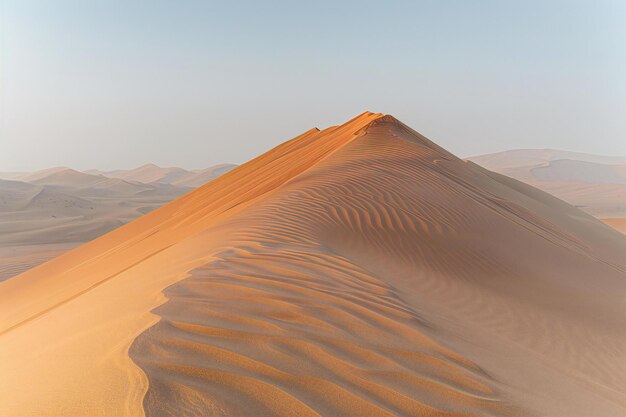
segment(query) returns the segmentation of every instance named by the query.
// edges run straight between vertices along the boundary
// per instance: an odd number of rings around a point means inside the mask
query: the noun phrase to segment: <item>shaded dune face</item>
[[[291,153],[308,146],[321,156],[287,180],[227,217],[218,219],[207,230],[206,243],[214,259],[163,291],[167,301],[153,311],[161,319],[135,339],[129,353],[150,381],[143,405],[147,416],[262,415],[386,416],[486,415],[617,416],[626,414],[625,306],[622,298],[626,290],[624,238],[575,209],[539,191],[462,161],[389,116],[350,126],[357,131],[334,136],[316,131],[298,140],[284,154],[288,162],[304,163]],[[218,246],[210,236],[221,236]]]

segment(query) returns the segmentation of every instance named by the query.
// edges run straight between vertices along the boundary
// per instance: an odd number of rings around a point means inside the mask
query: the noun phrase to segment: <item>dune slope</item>
[[[367,112],[341,126],[310,131],[229,172],[206,185],[90,243],[0,285],[0,370],[0,415],[206,416],[210,415],[434,416],[438,415],[619,416],[626,414],[626,302],[626,238],[592,217],[536,189],[459,159],[391,117]]]

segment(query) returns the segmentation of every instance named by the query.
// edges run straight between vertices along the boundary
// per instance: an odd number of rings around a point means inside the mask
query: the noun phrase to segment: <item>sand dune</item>
[[[0,172],[0,179],[5,180],[18,180],[25,175],[27,175],[27,172],[19,171],[10,171],[8,172]]]
[[[16,175],[9,179],[17,180],[25,182],[29,182],[36,181],[54,174],[59,173],[57,172],[71,171],[71,168],[60,166],[62,167],[55,167],[39,170],[32,172],[26,172],[20,175]]]
[[[596,155],[552,149],[519,149],[495,153],[475,156],[468,158],[474,162],[488,169],[499,172],[500,170],[512,168],[544,165],[554,161],[563,160],[577,161],[603,165],[626,165],[626,157]]]
[[[609,165],[578,161],[566,160],[551,161],[548,166],[539,166],[532,169],[532,173],[535,178],[546,181],[571,181],[587,182],[595,184],[622,184],[626,185],[626,165]]]
[[[105,177],[100,175],[91,175],[67,168],[68,169],[57,170],[45,175],[36,174],[27,176],[20,180],[34,184],[74,187],[88,187],[109,180]]]
[[[199,170],[190,171],[177,167],[160,167],[154,164],[145,164],[144,166],[129,170],[120,170],[104,172],[100,171],[99,173],[108,177],[143,183],[157,183],[170,184],[188,187],[198,187],[216,178],[236,166],[232,164],[222,164]]]
[[[0,416],[285,416],[622,416],[626,414],[626,261],[626,238],[587,214],[533,187],[462,161],[390,116],[366,113],[338,127],[311,130],[133,222],[0,285],[0,401]]]
[[[145,183],[157,182],[170,183],[184,176],[188,175],[188,171],[178,167],[162,168],[154,164],[147,164],[137,168],[129,170],[120,170],[104,173],[104,175],[114,178],[125,179],[123,180],[134,181]]]
[[[548,192],[565,201],[604,221],[604,219],[626,219],[626,158],[601,156],[553,150],[517,150],[468,158],[484,167],[514,178]],[[619,221],[610,220],[604,223],[617,226]],[[615,228],[622,231],[622,227]]]

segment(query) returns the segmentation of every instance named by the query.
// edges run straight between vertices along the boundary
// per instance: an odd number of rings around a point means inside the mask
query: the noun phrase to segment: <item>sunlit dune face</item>
[[[603,218],[602,221],[608,225],[621,232],[625,234],[626,234],[626,219],[624,218]]]

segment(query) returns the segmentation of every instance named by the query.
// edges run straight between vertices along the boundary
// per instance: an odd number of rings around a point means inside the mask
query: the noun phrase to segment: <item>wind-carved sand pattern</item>
[[[324,175],[324,162],[253,207],[227,222],[224,228],[233,227],[234,246],[216,255],[217,259],[164,292],[169,301],[155,311],[162,319],[136,340],[130,355],[148,375],[150,384],[145,404],[148,415],[205,415],[208,409],[219,415],[455,415],[462,410],[474,412],[506,409],[485,381],[489,380],[478,366],[428,338],[422,330],[429,325],[384,282],[324,245],[351,234],[359,234],[366,245],[377,248],[394,243],[388,238],[419,232],[410,212],[415,208],[396,199],[403,188],[388,163],[382,161],[369,169],[383,174],[371,184],[359,154],[340,161],[342,168]],[[407,248],[390,247],[400,259],[410,259]],[[391,203],[383,205],[363,196],[379,196]],[[328,162],[331,169],[342,155],[331,155]]]
[[[295,416],[622,416],[626,414],[626,238],[592,217],[536,189],[461,160],[389,116],[366,113],[341,126],[311,130],[169,204],[89,244],[0,285],[0,293],[8,303],[0,308],[0,375],[0,415]]]
[[[469,244],[458,245],[464,229],[489,227],[486,221],[494,212],[499,220],[514,224],[517,234],[532,233],[550,245],[564,246],[576,252],[584,250],[579,241],[552,223],[471,185],[453,178],[468,176],[466,166],[444,151],[411,132],[392,118],[383,118],[369,124],[361,136],[221,226],[234,238],[216,260],[164,291],[169,301],[155,311],[162,320],[136,340],[131,355],[149,376],[150,388],[144,403],[148,415],[203,415],[208,409],[226,415],[440,415],[448,414],[513,415],[526,414],[521,403],[516,408],[498,394],[498,383],[474,363],[427,337],[435,324],[419,312],[424,305],[416,301],[425,296],[484,324],[496,332],[511,332],[511,337],[533,331],[533,312],[515,312],[515,307],[463,287],[464,280],[477,283],[489,276],[524,280],[502,262]],[[546,339],[545,353],[567,354],[568,345]],[[530,346],[541,347],[541,341],[528,340]],[[380,270],[379,275],[359,265]],[[605,369],[614,379],[619,374]],[[384,270],[402,269],[402,274]],[[443,161],[454,166],[441,168]],[[572,333],[562,330],[561,337]]]
[[[459,411],[494,414],[507,409],[489,385],[489,379],[477,365],[435,342],[421,331],[427,324],[384,283],[344,259],[293,244],[283,246],[242,247],[224,254],[224,258],[194,271],[191,277],[165,291],[168,303],[156,310],[162,319],[136,340],[130,354],[148,375],[150,386],[144,403],[148,416],[201,416],[213,413],[217,415],[380,416],[407,415],[465,415]]]

